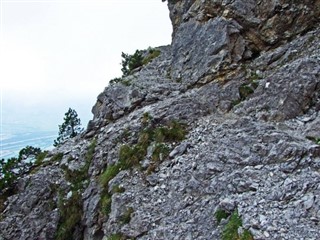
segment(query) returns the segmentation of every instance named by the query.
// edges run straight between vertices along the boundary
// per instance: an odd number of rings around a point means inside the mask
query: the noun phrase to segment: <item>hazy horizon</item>
[[[0,68],[1,92],[1,111],[2,117],[1,134],[7,130],[7,125],[32,128],[36,131],[58,130],[58,125],[62,123],[64,114],[70,107],[77,111],[84,127],[92,117],[91,110],[99,93],[106,87],[110,79],[121,76],[121,52],[132,53],[137,49],[143,49],[170,44],[171,40],[171,24],[169,20],[169,12],[165,3],[158,0],[140,0],[133,2],[129,0],[117,0],[104,1],[100,0],[80,1],[45,1],[13,0],[9,1],[1,0]]]

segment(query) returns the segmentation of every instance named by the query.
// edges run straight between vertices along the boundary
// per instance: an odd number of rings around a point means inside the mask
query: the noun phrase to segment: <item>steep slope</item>
[[[320,175],[319,116],[320,102],[320,31],[318,27],[320,12],[320,1],[262,1],[170,0],[168,4],[173,27],[172,45],[158,48],[161,52],[160,56],[122,80],[107,87],[99,96],[93,110],[94,116],[85,133],[51,152],[40,167],[19,181],[16,194],[8,198],[5,209],[1,215],[0,230],[0,239],[136,239],[240,239],[302,239],[320,239]],[[238,214],[237,224],[231,224]]]

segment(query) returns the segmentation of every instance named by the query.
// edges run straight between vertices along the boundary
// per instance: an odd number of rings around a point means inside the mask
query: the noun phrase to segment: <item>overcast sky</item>
[[[83,123],[92,118],[91,109],[95,102],[98,94],[107,86],[108,80],[121,75],[121,52],[132,53],[137,49],[143,49],[170,44],[172,29],[166,4],[159,0],[98,0],[78,1],[66,0],[58,1],[40,0],[36,1],[24,0],[0,0],[1,11],[0,60],[0,77],[2,97],[2,122],[4,127],[10,124],[21,124],[43,130],[56,130],[58,125],[62,123],[64,114],[69,107],[76,109]]]

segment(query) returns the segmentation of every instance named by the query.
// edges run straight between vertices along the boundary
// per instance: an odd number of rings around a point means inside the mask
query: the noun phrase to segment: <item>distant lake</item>
[[[0,138],[0,159],[7,159],[11,157],[17,157],[20,150],[27,146],[39,147],[43,150],[49,150],[53,148],[53,143],[57,136],[57,131],[30,131],[28,132],[5,132],[1,133]]]

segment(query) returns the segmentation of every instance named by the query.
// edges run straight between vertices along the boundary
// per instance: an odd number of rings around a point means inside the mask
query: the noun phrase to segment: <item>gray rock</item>
[[[170,151],[169,157],[171,158],[184,154],[187,149],[188,148],[190,144],[188,142],[184,142],[182,143],[178,146],[171,152]]]
[[[113,234],[121,234],[127,238],[144,239],[219,239],[229,219],[222,220],[219,225],[213,217],[218,208],[231,212],[237,209],[243,224],[238,230],[240,235],[247,228],[255,239],[320,239],[319,217],[320,207],[320,148],[316,142],[319,137],[320,105],[319,87],[320,57],[319,1],[255,1],[187,0],[168,2],[174,32],[171,46],[158,47],[162,54],[151,62],[134,71],[120,83],[110,84],[98,97],[92,111],[94,115],[84,134],[71,140],[51,151],[39,170],[19,179],[16,192],[6,200],[0,220],[0,239],[54,239],[61,217],[59,206],[60,201],[71,199],[76,190],[79,194],[81,218],[74,226],[72,234],[75,239],[106,239]],[[122,145],[134,146],[147,126],[162,126],[172,120],[186,124],[188,132],[184,141],[169,144],[170,156],[155,163],[154,170],[145,170],[152,165],[152,142],[145,157],[141,162],[142,168],[135,167],[114,173],[108,184],[101,185],[101,177],[104,172],[119,161],[119,151]],[[101,200],[109,193],[111,202],[110,214],[106,215]],[[88,147],[95,138],[97,142],[95,150],[88,162]],[[59,153],[63,154],[62,161],[52,162],[51,157]],[[82,172],[86,166],[85,179],[74,174]],[[146,113],[151,116],[147,124],[144,119]]]

